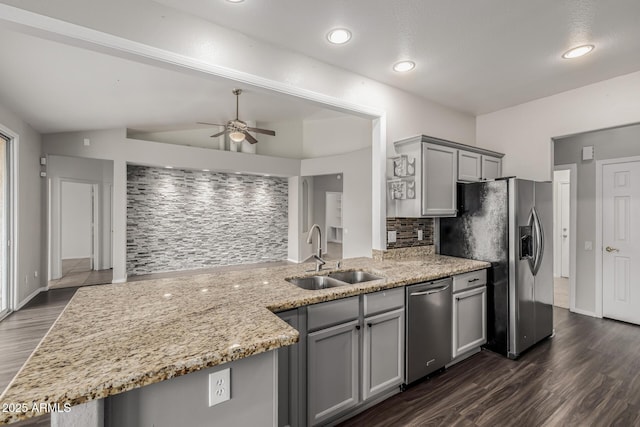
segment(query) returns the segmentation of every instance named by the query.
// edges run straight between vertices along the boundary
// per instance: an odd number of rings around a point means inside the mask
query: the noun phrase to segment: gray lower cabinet
[[[300,397],[301,399],[300,386],[299,363],[301,343],[304,339],[301,333],[300,342],[296,344],[278,349],[278,426],[283,427],[287,426],[292,427],[297,427],[305,424],[299,421],[302,417],[300,405]],[[300,326],[298,310],[292,310],[278,314],[279,317],[293,327],[300,330]]]
[[[278,358],[278,427],[301,427],[333,423],[365,406],[387,397],[395,392],[404,381],[404,288],[396,288],[312,305],[277,314],[300,332],[300,340],[297,344],[279,349]]]
[[[394,386],[398,386],[403,383],[404,339],[404,309],[398,309],[393,311],[365,318],[362,359],[363,363],[363,399],[366,400],[382,392],[387,391]]]
[[[486,319],[487,315],[486,300],[486,287],[482,286],[476,288],[456,293],[453,296],[453,348],[452,355],[454,359],[463,354],[481,346],[486,343],[487,339],[486,330]]]
[[[359,368],[359,332],[360,326],[358,320],[349,322],[311,333],[307,337],[308,348],[307,377],[309,386],[308,391],[308,413],[309,425],[316,425],[355,406],[358,402]]]

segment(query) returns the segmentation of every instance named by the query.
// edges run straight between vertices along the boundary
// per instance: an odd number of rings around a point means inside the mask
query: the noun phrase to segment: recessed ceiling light
[[[327,39],[334,44],[343,44],[349,41],[352,36],[350,31],[346,29],[342,28],[338,28],[330,31],[327,35]]]
[[[570,49],[561,56],[565,59],[572,59],[580,57],[585,55],[589,53],[594,49],[594,45],[583,45]]]
[[[412,61],[401,61],[396,63],[393,67],[394,71],[399,72],[406,72],[411,70],[415,68],[415,63]]]
[[[228,2],[233,3],[241,3],[245,1],[243,0],[227,0]]]

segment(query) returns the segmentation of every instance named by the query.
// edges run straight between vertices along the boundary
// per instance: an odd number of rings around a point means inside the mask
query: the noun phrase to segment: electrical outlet
[[[90,146],[91,143],[89,138],[84,138],[83,142],[84,146]]]
[[[38,270],[35,270],[34,273],[34,277],[37,278],[38,276]]]
[[[417,231],[417,237],[418,235],[417,239],[420,241],[424,240],[423,239],[423,230],[419,229]]]
[[[388,235],[387,240],[388,243],[395,243],[396,241],[396,231],[388,231]]]
[[[209,407],[219,404],[226,401],[230,400],[231,391],[230,374],[230,368],[226,369],[209,374]]]

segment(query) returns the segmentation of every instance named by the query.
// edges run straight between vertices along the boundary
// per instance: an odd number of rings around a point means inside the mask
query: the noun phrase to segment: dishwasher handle
[[[431,289],[424,291],[410,293],[410,296],[416,296],[429,295],[437,293],[444,291],[448,289],[450,285],[448,283],[447,285],[436,288]]]

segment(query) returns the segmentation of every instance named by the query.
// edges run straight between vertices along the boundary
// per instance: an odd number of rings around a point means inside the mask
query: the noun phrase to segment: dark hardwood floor
[[[442,373],[422,382],[345,422],[341,426],[491,426],[640,426],[640,327],[610,320],[593,318],[571,313],[567,309],[554,308],[556,336],[541,343],[514,361],[502,357],[488,351],[483,351]]]
[[[5,389],[55,321],[78,288],[65,288],[67,289],[51,290],[39,294],[20,310],[11,314],[0,322],[0,394]],[[47,427],[51,424],[49,414],[14,424],[17,427],[25,427],[30,426]]]
[[[554,308],[556,337],[540,344],[515,361],[484,351],[436,376],[420,383],[342,424],[342,426],[502,426],[640,426],[640,327],[624,323],[574,314],[565,309]],[[60,289],[40,294],[21,310],[0,321],[0,391],[4,389],[71,298],[76,289]],[[14,424],[19,427],[51,425],[49,415]]]

